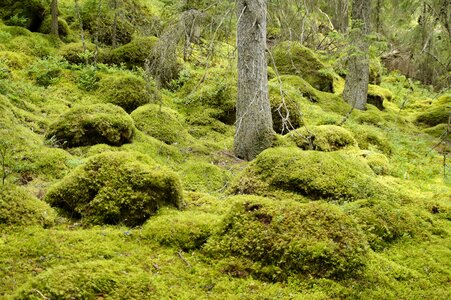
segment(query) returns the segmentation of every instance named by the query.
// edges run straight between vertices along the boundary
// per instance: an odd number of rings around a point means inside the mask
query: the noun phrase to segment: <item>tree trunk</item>
[[[352,7],[352,27],[350,35],[351,43],[354,47],[348,56],[347,62],[348,66],[345,87],[343,94],[343,99],[354,108],[361,110],[364,110],[366,105],[369,79],[369,57],[368,53],[369,47],[369,43],[366,37],[370,32],[370,22],[371,0],[354,0]]]
[[[336,0],[334,1],[335,5],[334,4],[335,12],[332,13],[332,22],[336,30],[343,33],[347,32],[348,26],[349,17],[348,14],[348,0]]]
[[[58,36],[59,32],[58,31],[58,4],[57,0],[52,0],[51,5],[51,13],[52,17],[51,26],[51,34],[56,35]]]
[[[274,133],[272,129],[272,117],[268,95],[267,66],[265,53],[266,45],[266,0],[237,0],[237,14],[238,18],[237,29],[238,69],[238,89],[236,129],[234,145],[235,155],[240,158],[248,160],[252,160],[262,151],[272,145]]]

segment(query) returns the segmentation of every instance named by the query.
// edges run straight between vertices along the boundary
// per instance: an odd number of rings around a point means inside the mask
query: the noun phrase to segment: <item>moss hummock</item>
[[[291,192],[314,200],[319,199],[335,200],[340,202],[364,198],[379,197],[396,197],[395,192],[388,186],[377,180],[373,172],[364,159],[359,156],[338,151],[334,152],[303,151],[298,148],[274,148],[265,150],[252,162],[245,169],[237,181],[232,184],[231,192],[238,194],[251,194],[264,195],[279,191]]]
[[[311,50],[303,46],[297,42],[282,42],[273,48],[272,51],[275,63],[280,74],[285,74],[298,75],[311,84],[315,89],[326,92],[333,92],[333,76],[325,71],[326,67],[316,56]]]
[[[286,139],[294,141],[299,148],[306,150],[329,151],[334,151],[350,147],[357,147],[357,143],[351,132],[341,127],[334,125],[321,125],[319,126],[309,127],[309,131],[305,128],[300,129],[290,133],[285,136]]]
[[[416,121],[417,123],[427,125],[425,126],[432,127],[443,123],[447,124],[451,113],[451,95],[443,95],[438,100],[433,102],[432,105],[424,112],[417,115]]]
[[[59,208],[69,216],[82,220],[87,223],[98,224],[116,224],[121,223],[131,226],[141,225],[163,205],[168,205],[180,208],[182,199],[180,180],[176,174],[154,162],[149,158],[139,156],[147,162],[145,163],[138,161],[137,156],[124,152],[106,152],[91,157],[84,165],[78,167],[61,181],[52,186],[45,198],[48,203]]]
[[[34,197],[22,188],[9,184],[0,185],[0,225],[26,226],[37,225],[47,227],[54,224],[56,217],[56,212],[46,203]]]
[[[130,42],[113,50],[112,51],[109,57],[106,58],[106,62],[116,64],[118,65],[123,64],[129,68],[136,67],[144,67],[144,63],[151,53],[153,49],[158,41],[158,37],[140,37],[134,39]]]
[[[343,213],[339,207],[322,202],[316,202],[301,204],[294,201],[274,201],[264,198],[249,196],[241,196],[234,206],[224,219],[221,228],[207,243],[203,248],[206,253],[214,257],[226,259],[225,272],[234,275],[248,273],[261,279],[272,281],[285,281],[288,277],[347,278],[352,277],[359,273],[365,265],[367,249],[367,241],[355,222]],[[232,264],[226,264],[229,259],[233,258]]]
[[[64,147],[69,147],[86,146],[105,143],[110,145],[119,146],[125,143],[131,142],[134,132],[134,126],[133,121],[129,115],[121,108],[112,104],[94,104],[96,105],[78,106],[73,108],[59,117],[55,122],[51,124],[46,134],[46,138]]]

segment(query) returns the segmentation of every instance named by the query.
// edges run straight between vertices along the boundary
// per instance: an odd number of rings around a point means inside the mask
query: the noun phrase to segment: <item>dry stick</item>
[[[97,17],[97,21],[96,23],[97,27],[95,35],[95,45],[94,62],[94,66],[96,69],[97,65],[98,56],[99,48],[99,33],[100,27],[101,9],[101,5],[102,1],[100,0],[98,0]]]
[[[85,54],[87,50],[85,42],[84,32],[83,28],[83,24],[82,20],[78,3],[78,0],[74,0],[75,4],[75,8],[77,17],[78,17],[81,37],[83,50],[83,54]],[[88,59],[89,58],[85,57],[85,62],[87,66],[88,63]]]
[[[179,250],[177,253],[179,258],[190,268],[192,268],[192,265],[186,260],[182,254],[182,250]]]

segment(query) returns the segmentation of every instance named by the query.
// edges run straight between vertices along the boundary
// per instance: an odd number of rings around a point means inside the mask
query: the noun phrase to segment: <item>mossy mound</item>
[[[361,124],[365,124],[372,125],[379,127],[384,127],[385,121],[385,120],[382,116],[382,114],[379,109],[372,105],[367,104],[366,109],[367,107],[367,109],[363,111],[359,110],[353,110],[351,115],[355,121]]]
[[[112,50],[111,54],[107,62],[119,65],[123,63],[129,68],[136,66],[143,67],[145,62],[149,57],[154,47],[158,41],[158,37],[140,37],[134,39],[129,43]]]
[[[169,205],[181,208],[182,197],[179,178],[176,174],[158,165],[150,159],[145,159],[146,163],[139,162],[135,155],[124,152],[106,152],[90,157],[86,163],[78,167],[61,181],[51,187],[45,198],[50,205],[61,209],[73,218],[82,218],[84,222],[94,224],[117,224],[121,223],[131,226],[141,225],[163,205]]]
[[[303,128],[290,133],[285,136],[288,139],[294,141],[299,148],[306,150],[329,151],[334,151],[350,147],[357,147],[357,143],[351,132],[341,127],[334,125],[321,125],[319,126],[309,127],[309,130]]]
[[[237,194],[251,194],[264,195],[279,190],[299,194],[314,200],[319,199],[324,199],[340,201],[353,200],[376,196],[394,197],[394,193],[391,188],[378,181],[374,176],[373,172],[364,159],[354,155],[337,151],[335,152],[303,151],[298,148],[277,148],[267,149],[248,165],[237,181],[232,184],[231,191]]]
[[[278,133],[282,134],[294,129],[299,128],[303,123],[302,114],[300,110],[300,104],[293,97],[289,97],[285,91],[280,92],[280,84],[278,80],[274,80],[269,82],[269,97],[271,109],[273,124],[273,130]]]
[[[431,127],[435,126],[439,124],[443,123],[447,124],[451,113],[451,95],[443,95],[438,100],[433,102],[429,108],[424,112],[417,115],[416,121],[417,123],[427,125],[425,126]]]
[[[59,117],[55,122],[51,124],[45,135],[47,139],[55,141],[64,147],[69,147],[86,146],[98,144],[106,144],[119,146],[125,143],[131,142],[134,132],[134,126],[133,121],[129,115],[121,108],[112,104],[94,104],[96,105],[78,106],[73,108]]]
[[[14,296],[14,299],[92,299],[104,298],[115,299],[143,299],[149,296],[153,288],[151,281],[150,274],[139,268],[130,265],[129,263],[117,262],[109,260],[97,260],[93,261],[58,266],[44,271],[19,288]]]
[[[137,128],[143,132],[157,139],[169,144],[184,142],[188,135],[183,121],[178,113],[172,109],[155,104],[147,104],[136,109],[131,115],[131,116],[134,121]]]
[[[38,225],[44,227],[48,227],[54,224],[56,217],[56,212],[46,203],[34,197],[22,188],[10,184],[6,184],[0,187],[0,225],[25,226]]]
[[[58,18],[58,33],[59,37],[63,37],[63,38],[68,36],[70,31],[69,27],[66,21],[62,18]],[[51,29],[52,17],[53,16],[49,15],[44,18],[44,19],[39,28],[39,33],[49,34],[51,33]]]
[[[375,174],[380,175],[388,175],[390,171],[390,166],[388,158],[383,154],[370,152],[371,153],[365,153],[364,156],[368,164]]]
[[[236,266],[229,266],[225,271],[232,274],[247,272],[259,278],[271,281],[282,281],[291,276],[326,278],[349,278],[359,273],[365,265],[367,246],[366,239],[354,221],[340,210],[337,206],[321,202],[302,204],[292,201],[273,201],[263,198],[246,196],[239,200],[224,219],[220,230],[207,243],[203,249],[206,253],[218,258],[228,258],[232,257],[244,260],[243,265],[248,267],[243,270],[233,270]]]
[[[82,64],[87,62],[83,56],[84,51],[82,42],[72,42],[74,43],[69,43],[64,45],[60,48],[59,53],[65,60],[72,64]],[[89,42],[85,42],[86,51],[87,51],[91,52],[89,53],[94,53],[95,51],[95,45]]]
[[[364,232],[371,246],[375,250],[381,250],[397,240],[404,237],[410,238],[416,235],[421,234],[426,230],[426,225],[421,222],[409,209],[392,202],[381,200],[359,200],[345,206],[345,211],[356,220]]]
[[[362,125],[354,127],[348,128],[351,132],[352,131],[360,149],[364,149],[383,153],[387,155],[391,155],[393,150],[391,144],[386,135],[384,135],[381,131],[374,127],[369,125]]]
[[[144,225],[142,231],[142,236],[146,239],[156,241],[162,245],[175,247],[184,251],[189,251],[200,248],[212,234],[219,222],[218,216],[209,213],[189,211],[185,212],[170,210],[168,209],[147,221]]]
[[[303,46],[297,42],[282,42],[273,48],[272,51],[275,63],[279,74],[286,74],[297,75],[301,77],[313,86],[315,89],[326,92],[333,92],[333,76],[325,71],[325,66],[315,55],[311,50]]]
[[[203,192],[218,192],[225,189],[226,185],[230,178],[229,174],[214,164],[199,160],[193,160],[185,163],[181,172],[184,188],[185,190]]]
[[[384,110],[385,109],[383,104],[384,100],[390,100],[393,98],[392,93],[388,90],[379,86],[370,84],[368,87],[367,103],[370,104],[374,105],[376,107],[380,110]]]
[[[29,65],[30,65],[33,60],[32,58],[28,56],[23,54],[10,51],[0,51],[0,61],[2,61],[8,68],[15,69],[20,69],[24,68]]]
[[[126,112],[130,113],[140,106],[147,104],[151,101],[151,92],[146,82],[144,79],[131,73],[127,73],[123,74],[117,74],[114,76],[108,76],[101,79],[99,83],[99,88],[98,90],[99,96],[103,98],[105,102],[114,104],[123,108]]]

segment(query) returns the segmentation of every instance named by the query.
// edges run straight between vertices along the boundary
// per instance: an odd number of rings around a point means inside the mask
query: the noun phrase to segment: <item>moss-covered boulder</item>
[[[207,254],[220,258],[232,258],[241,260],[241,270],[236,270],[237,264],[226,266],[224,271],[232,275],[242,273],[249,273],[259,278],[271,281],[282,281],[291,276],[301,277],[334,278],[340,279],[352,277],[360,272],[365,264],[367,249],[367,243],[365,237],[358,228],[357,224],[336,206],[322,202],[316,202],[301,204],[294,201],[273,201],[263,198],[246,196],[240,199],[224,219],[220,230],[208,242],[203,249]]]
[[[187,137],[187,131],[182,118],[175,110],[155,104],[148,104],[138,108],[132,112],[131,116],[134,121],[137,128],[147,134],[168,144],[184,142]]]
[[[151,86],[150,88],[143,78],[131,73],[125,73],[123,74],[116,74],[113,76],[108,76],[101,79],[99,83],[99,87],[98,91],[99,97],[103,98],[105,102],[114,104],[123,108],[126,112],[130,113],[138,107],[149,103],[152,99],[152,93],[155,92]]]
[[[110,55],[106,62],[119,65],[123,63],[129,68],[136,66],[143,67],[145,62],[149,57],[154,47],[158,41],[158,37],[141,37],[133,39],[131,42],[112,50]]]
[[[223,190],[227,184],[230,178],[230,174],[216,165],[211,163],[200,160],[191,160],[184,163],[180,174],[182,178],[184,185],[184,189],[189,191],[206,192],[214,193]]]
[[[85,54],[84,55],[84,51],[83,44],[80,42],[74,42],[63,45],[60,49],[59,53],[65,60],[72,64],[82,64],[86,62],[86,56],[90,56]],[[89,53],[93,54],[95,50],[95,45],[89,42],[86,42],[85,44],[86,50],[90,52]]]
[[[357,147],[357,143],[351,132],[339,126],[333,125],[322,125],[307,128],[304,128],[291,132],[285,136],[288,139],[294,141],[299,148],[306,150],[329,151],[334,151],[350,147]]]
[[[304,196],[311,199],[327,199],[339,201],[353,200],[371,197],[376,195],[390,197],[394,195],[391,188],[378,181],[373,172],[363,158],[356,155],[344,153],[339,151],[333,152],[303,151],[298,148],[289,147],[285,148],[274,148],[265,150],[253,161],[249,164],[238,178],[232,185],[231,189],[232,193],[241,194],[269,195],[273,192],[280,190]]]
[[[375,174],[380,175],[388,175],[390,171],[390,164],[388,159],[384,154],[371,152],[364,152],[363,155],[371,169],[373,170]]]
[[[419,113],[416,119],[416,123],[425,125],[429,127],[432,127],[437,125],[443,123],[447,124],[451,113],[451,95],[443,95],[432,103],[430,107],[426,109],[426,111]]]
[[[59,37],[67,37],[69,34],[70,29],[66,21],[62,18],[58,18],[58,33]],[[50,34],[51,32],[52,15],[49,15],[44,18],[39,28],[39,32],[46,34]]]
[[[51,187],[45,198],[50,205],[59,208],[73,218],[82,219],[85,223],[100,224],[117,224],[122,223],[129,226],[141,225],[163,205],[167,205],[180,208],[182,199],[180,180],[176,174],[157,164],[152,159],[123,152],[106,152],[90,157],[86,163],[78,167],[61,181]],[[144,162],[140,162],[137,158],[141,158]]]
[[[76,106],[60,116],[55,122],[51,124],[46,134],[46,138],[55,142],[64,147],[69,147],[86,146],[98,144],[107,144],[117,146],[131,142],[134,132],[134,126],[133,121],[129,115],[121,108],[112,104],[94,104],[96,105]]]
[[[379,152],[381,152],[386,155],[391,155],[393,150],[390,141],[384,133],[373,126],[367,125],[359,125],[359,126],[348,128],[353,133],[356,140],[360,149],[364,149]]]
[[[0,185],[0,225],[26,226],[35,225],[46,227],[53,225],[56,218],[56,212],[46,203],[34,197],[22,188],[9,184]]]
[[[278,133],[282,134],[294,129],[299,128],[303,123],[302,115],[299,102],[282,88],[281,92],[280,82],[277,80],[273,80],[269,82],[269,97],[271,109],[273,124],[273,130]]]
[[[109,260],[95,260],[92,261],[61,265],[56,267],[47,269],[31,279],[22,286],[18,288],[13,298],[16,299],[35,299],[39,298],[46,299],[95,299],[102,298],[123,299],[127,298],[138,299],[143,299],[149,296],[150,291],[154,288],[151,282],[151,274],[137,267],[133,266],[129,263]]]
[[[272,49],[275,64],[276,64],[279,74],[286,74],[297,75],[301,77],[311,84],[315,89],[326,92],[333,92],[333,76],[326,71],[326,67],[311,50],[303,46],[297,42],[282,42]]]

